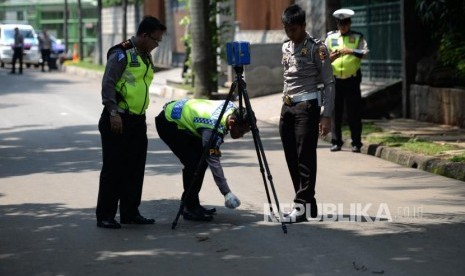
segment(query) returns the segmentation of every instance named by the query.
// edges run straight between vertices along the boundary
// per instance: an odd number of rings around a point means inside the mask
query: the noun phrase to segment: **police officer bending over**
[[[352,147],[352,152],[360,152],[362,145],[361,139],[362,125],[361,119],[362,103],[360,85],[362,76],[360,71],[361,59],[366,56],[369,51],[365,40],[362,34],[351,30],[351,18],[354,14],[354,11],[349,9],[339,9],[332,14],[336,18],[338,30],[328,33],[325,43],[330,51],[330,55],[333,71],[335,78],[336,89],[334,113],[332,120],[332,128],[331,132],[333,145],[330,150],[333,152],[340,151],[343,143],[342,138],[341,127],[345,104],[347,108],[347,118],[351,133]]]
[[[236,208],[240,205],[240,201],[231,191],[226,181],[220,161],[221,154],[220,147],[223,142],[224,136],[229,133],[234,140],[240,138],[251,129],[247,122],[245,110],[240,117],[237,106],[230,101],[219,125],[218,133],[214,132],[214,128],[225,101],[218,101],[198,99],[184,99],[176,101],[170,102],[165,105],[164,109],[155,119],[157,131],[160,137],[180,160],[183,166],[183,183],[184,191],[182,195],[185,206],[182,214],[184,219],[198,221],[210,221],[216,210],[206,208],[200,205],[199,195],[202,185],[207,165],[212,172],[216,184],[225,198],[225,206],[229,208]],[[193,183],[194,175],[203,154],[204,148],[208,143],[212,134],[214,135],[214,141],[208,151],[207,157]]]
[[[282,22],[289,40],[282,45],[282,63],[284,67],[284,103],[282,107],[279,128],[281,138],[288,167],[296,195],[294,199],[296,206],[305,207],[310,206],[310,217],[317,217],[317,208],[315,196],[315,187],[317,168],[317,155],[316,151],[318,140],[318,134],[325,135],[330,131],[331,117],[333,111],[334,81],[328,52],[324,43],[312,37],[305,31],[306,23],[305,12],[297,5],[291,5],[282,13]],[[292,222],[305,221],[308,214],[296,207],[287,217]],[[317,86],[321,81],[324,85],[324,97],[323,101],[324,111],[321,117],[322,96]]]
[[[158,46],[161,41],[166,28],[159,20],[149,15],[143,19],[138,28],[136,36],[113,47],[109,50],[107,55],[108,59],[102,83],[102,101],[104,108],[99,121],[99,130],[101,135],[103,156],[103,164],[100,176],[100,181],[96,214],[98,227],[109,228],[122,228],[115,218],[119,203],[121,224],[152,224],[156,221],[141,216],[138,209],[141,202],[142,191],[148,142],[145,112],[150,101],[148,89],[154,76],[154,67],[151,60],[150,52]]]

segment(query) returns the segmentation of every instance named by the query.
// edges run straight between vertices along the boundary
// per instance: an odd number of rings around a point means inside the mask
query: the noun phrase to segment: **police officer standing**
[[[115,219],[119,202],[121,224],[154,224],[154,220],[143,217],[138,210],[141,200],[148,142],[145,112],[149,104],[149,87],[154,75],[154,69],[150,52],[158,46],[167,27],[153,16],[146,16],[139,25],[136,36],[112,47],[107,54],[108,59],[102,82],[102,101],[104,108],[99,121],[99,129],[101,136],[103,156],[103,164],[100,176],[100,181],[96,214],[98,227],[118,229],[122,227]]]
[[[340,151],[343,144],[341,129],[342,121],[344,110],[344,104],[347,108],[347,118],[351,133],[352,147],[352,152],[360,152],[362,145],[361,139],[362,125],[361,119],[362,103],[360,85],[362,77],[360,67],[362,58],[366,56],[369,51],[365,40],[362,34],[351,30],[351,18],[354,14],[354,11],[349,9],[339,9],[332,14],[336,18],[338,30],[328,33],[325,43],[330,51],[330,57],[335,78],[336,90],[334,113],[332,120],[332,128],[331,132],[332,138],[332,147],[329,149],[333,152]]]
[[[24,38],[22,34],[19,31],[18,27],[17,26],[14,30],[14,40],[13,49],[12,66],[12,70],[9,74],[15,74],[16,69],[15,68],[16,64],[16,60],[19,60],[19,74],[22,74],[23,66],[23,56],[24,42]]]
[[[235,103],[229,102],[216,133],[214,129],[224,105],[226,101],[218,101],[199,99],[182,99],[177,101],[170,102],[165,105],[163,110],[155,119],[157,131],[160,137],[180,160],[183,166],[183,183],[184,191],[182,197],[184,203],[183,218],[187,220],[202,221],[210,221],[216,210],[206,208],[200,205],[199,195],[202,185],[207,165],[213,174],[214,180],[225,199],[225,206],[229,208],[236,208],[240,205],[240,201],[231,191],[226,181],[220,161],[221,154],[220,147],[225,136],[229,133],[233,139],[238,139],[250,130],[245,113],[240,113]],[[206,159],[201,165],[200,162],[206,146],[210,146]],[[213,143],[209,145],[211,136],[213,135]],[[195,173],[199,165],[201,166],[196,176]]]
[[[297,222],[306,221],[307,214],[301,207],[307,210],[310,206],[310,216],[314,218],[317,214],[317,208],[315,196],[315,188],[317,169],[317,155],[316,151],[318,140],[318,133],[323,136],[329,132],[331,123],[331,116],[333,111],[334,91],[334,80],[328,50],[323,42],[310,36],[306,31],[306,14],[299,5],[291,5],[285,9],[282,15],[282,21],[288,40],[282,46],[282,63],[284,67],[284,82],[283,97],[284,103],[282,107],[279,128],[281,138],[288,167],[296,194],[294,200],[296,206],[287,217],[290,222]],[[322,82],[324,86],[324,101],[318,86]],[[322,104],[324,108],[323,114],[320,115]]]

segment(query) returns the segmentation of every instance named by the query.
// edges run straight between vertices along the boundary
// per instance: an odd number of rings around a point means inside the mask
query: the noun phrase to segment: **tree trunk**
[[[79,50],[79,60],[82,61],[83,61],[84,52],[83,49],[83,22],[82,7],[81,0],[79,0],[77,1],[78,5],[78,32]]]
[[[102,0],[99,0],[97,1],[98,5],[98,18],[97,29],[98,37],[97,36],[98,43],[97,41],[98,49],[98,64],[101,65],[103,64],[103,56],[102,37]]]
[[[123,8],[122,6],[123,12],[123,16],[122,33],[122,39],[123,41],[127,39],[127,12],[128,0],[124,0],[123,3]]]
[[[191,25],[190,25],[192,49],[191,50],[192,68],[194,76],[194,98],[210,98],[212,90],[209,76],[210,60],[209,55],[212,55],[212,48],[210,42],[210,38],[208,22],[208,7],[209,1],[199,0],[190,0],[190,7]]]

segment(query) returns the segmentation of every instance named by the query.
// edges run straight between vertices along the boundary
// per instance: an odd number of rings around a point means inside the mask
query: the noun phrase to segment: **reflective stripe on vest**
[[[128,111],[133,114],[141,115],[145,113],[150,101],[149,96],[149,88],[153,79],[154,73],[151,67],[151,64],[145,64],[140,56],[136,54],[133,49],[131,49],[126,51],[127,60],[127,64],[122,76],[115,86],[116,91],[118,91],[122,99],[117,105],[122,109]]]
[[[165,116],[168,121],[174,122],[178,125],[178,129],[184,129],[188,130],[196,136],[200,137],[198,130],[201,128],[214,129],[215,125],[217,122],[225,101],[217,101],[201,99],[183,99],[167,104],[165,107]],[[237,107],[233,102],[229,102],[224,114],[221,119],[221,122],[218,129],[219,133],[224,134],[226,130],[226,119]]]
[[[353,76],[355,76],[357,71],[360,67],[361,63],[361,59],[356,57],[353,55],[343,55],[332,62],[333,73],[336,78],[340,78],[344,79]],[[330,37],[330,41],[329,45],[330,51],[339,50],[343,48],[357,49],[361,39],[361,35],[352,33],[352,34],[347,36],[343,36],[339,35]]]

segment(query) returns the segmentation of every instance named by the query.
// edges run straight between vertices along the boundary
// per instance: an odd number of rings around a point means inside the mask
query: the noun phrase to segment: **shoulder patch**
[[[120,51],[118,51],[117,56],[117,58],[118,62],[125,58],[126,57],[124,52]]]
[[[322,61],[326,59],[327,55],[327,49],[325,45],[323,44],[318,47],[318,52],[320,60],[322,60]]]

